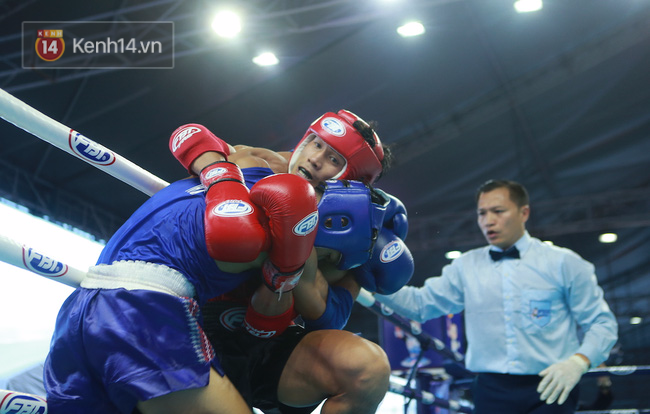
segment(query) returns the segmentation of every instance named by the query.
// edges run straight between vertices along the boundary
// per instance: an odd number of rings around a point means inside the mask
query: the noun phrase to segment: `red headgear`
[[[308,141],[310,135],[316,135],[342,156],[346,159],[346,164],[338,175],[331,178],[338,179],[358,180],[371,184],[378,178],[382,170],[381,162],[384,157],[383,147],[377,134],[373,131],[373,136],[376,144],[373,148],[353,126],[354,121],[366,122],[350,111],[341,110],[336,113],[328,112],[323,115],[313,122],[295,149],[291,159],[289,170],[293,167],[292,163]]]

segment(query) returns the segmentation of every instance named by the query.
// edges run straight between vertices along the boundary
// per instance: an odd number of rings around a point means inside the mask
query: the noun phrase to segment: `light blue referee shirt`
[[[422,322],[444,315],[464,312],[468,347],[465,367],[474,372],[482,372],[535,375],[553,363],[563,360],[575,353],[581,353],[588,357],[593,368],[606,360],[617,339],[617,322],[603,296],[603,291],[597,283],[594,266],[569,249],[548,245],[526,233],[515,244],[520,253],[521,259],[505,258],[495,263],[488,253],[493,246],[487,246],[468,251],[443,268],[442,276],[428,278],[422,288],[406,286],[394,294],[386,296],[376,295],[376,299],[404,316]],[[579,341],[578,325],[585,337]]]

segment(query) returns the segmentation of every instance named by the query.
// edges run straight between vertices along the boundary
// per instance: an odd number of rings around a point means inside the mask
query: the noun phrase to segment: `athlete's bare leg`
[[[323,414],[340,414],[347,413],[354,414],[375,413],[378,405],[384,397],[389,385],[390,367],[386,354],[379,346],[348,331],[330,330],[322,330],[308,333],[294,349],[282,373],[278,389],[278,398],[284,404],[296,407],[315,405],[327,398],[321,410]]]
[[[138,403],[137,408],[144,414],[222,414],[250,414],[252,411],[227,377],[221,377],[215,370],[211,368],[209,383],[206,387],[178,391]]]

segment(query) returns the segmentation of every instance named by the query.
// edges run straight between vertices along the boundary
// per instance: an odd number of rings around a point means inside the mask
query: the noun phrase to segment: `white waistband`
[[[182,273],[163,265],[139,261],[116,261],[109,265],[103,264],[90,267],[87,276],[81,281],[81,287],[92,289],[112,289],[123,288],[129,290],[142,289],[156,291],[182,297],[195,297],[195,288],[185,277]]]

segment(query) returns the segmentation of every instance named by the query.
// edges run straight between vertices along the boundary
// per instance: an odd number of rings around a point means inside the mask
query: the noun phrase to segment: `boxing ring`
[[[66,126],[54,120],[0,89],[0,117],[12,124],[80,159],[150,196],[170,184],[130,161]],[[39,252],[0,233],[0,260],[17,267],[73,287],[78,287],[86,274],[86,270],[75,268]],[[465,369],[463,355],[448,348],[443,341],[424,332],[414,331],[410,320],[379,305],[370,293],[363,289],[356,301],[372,312],[413,335],[421,345],[422,352],[432,350],[440,354],[448,363],[445,368],[456,383],[469,383],[474,375]],[[405,380],[391,377],[389,391],[414,400],[423,405],[440,407],[455,412],[471,413],[473,408],[470,401],[440,398],[428,391],[411,386],[418,366],[416,361]],[[47,405],[45,399],[34,395],[6,390],[0,390],[0,414],[18,413],[47,414]],[[584,376],[650,375],[650,366],[619,366],[592,369]],[[650,413],[650,409],[583,411],[590,414],[611,413],[621,414]]]

